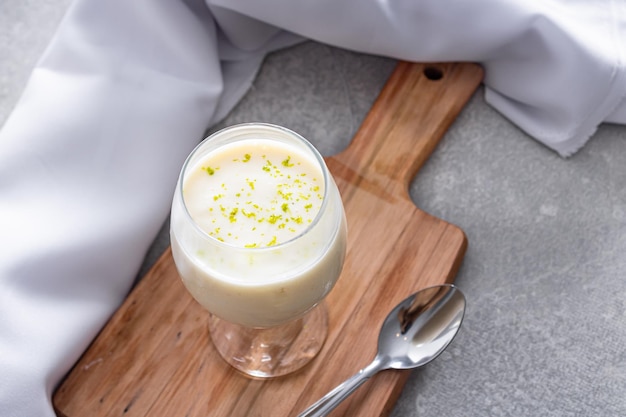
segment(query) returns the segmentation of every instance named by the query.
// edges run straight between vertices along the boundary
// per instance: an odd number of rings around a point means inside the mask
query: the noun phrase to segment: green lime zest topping
[[[256,217],[256,213],[255,212],[251,212],[247,211],[244,209],[242,209],[242,214],[248,218],[251,218]]]
[[[238,213],[239,209],[235,207],[235,208],[232,209],[229,215],[229,221],[232,223],[236,222],[236,216]]]
[[[282,165],[285,167],[291,167],[295,165],[292,163],[290,163],[291,157],[289,156],[284,160],[282,161]]]
[[[268,220],[270,224],[274,224],[283,217],[281,216],[283,215],[278,215],[272,214],[271,216],[270,214],[269,220]]]
[[[293,193],[289,192],[286,193],[280,190],[278,190],[278,193],[283,199],[288,200],[290,199]]]

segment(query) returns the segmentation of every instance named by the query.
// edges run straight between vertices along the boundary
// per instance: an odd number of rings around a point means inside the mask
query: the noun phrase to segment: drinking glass
[[[316,356],[322,347],[327,334],[328,316],[324,300],[340,275],[346,251],[346,219],[339,191],[321,155],[306,139],[284,127],[261,123],[247,123],[222,129],[201,142],[190,154],[182,168],[173,199],[170,232],[173,258],[182,281],[192,297],[208,311],[208,323],[213,344],[223,359],[238,370],[249,376],[261,378],[280,376],[298,370]],[[310,164],[319,174],[319,183],[313,187],[320,202],[319,208],[303,227],[301,217],[289,217],[289,205],[297,198],[309,198],[310,194],[295,191],[300,179],[284,174],[285,182],[277,192],[287,201],[277,205],[276,213],[247,212],[245,208],[263,205],[260,195],[243,196],[245,185],[238,192],[226,191],[235,175],[244,177],[251,190],[268,184],[267,172],[289,172],[293,155]],[[260,223],[280,219],[284,222],[280,228],[292,228],[293,236],[280,240],[266,238],[263,244],[229,241],[223,237],[235,235],[238,217],[230,217],[230,222],[224,221],[226,215],[254,217]],[[237,171],[229,177],[210,163],[212,156],[236,148]],[[246,171],[254,157],[263,157],[263,146],[285,153],[282,165],[270,162],[265,168]],[[197,201],[226,201],[229,195],[237,205],[199,211],[203,221],[190,207],[197,209]],[[190,179],[202,169],[206,188],[190,185]],[[222,216],[220,227],[207,226],[217,221],[211,216]],[[222,158],[222,164],[228,164],[227,158]]]

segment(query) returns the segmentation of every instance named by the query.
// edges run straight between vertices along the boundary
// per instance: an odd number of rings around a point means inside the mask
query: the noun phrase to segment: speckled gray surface
[[[479,89],[412,184],[411,193],[419,208],[461,227],[469,238],[469,248],[456,281],[466,294],[470,305],[460,334],[438,360],[412,373],[392,416],[626,416],[626,126],[604,125],[582,151],[566,161],[531,139],[485,104]],[[347,52],[311,42],[270,56],[249,93],[222,125],[261,119],[291,127],[310,139],[326,156],[346,147],[395,64],[389,60]],[[69,0],[36,2],[0,1],[0,120],[2,124],[17,99],[28,74]],[[167,234],[162,231],[146,261],[146,269],[168,244]]]

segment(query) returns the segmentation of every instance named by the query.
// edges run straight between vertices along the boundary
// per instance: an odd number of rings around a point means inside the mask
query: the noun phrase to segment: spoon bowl
[[[461,325],[465,313],[466,301],[462,292],[452,284],[443,284],[422,289],[405,299],[392,310],[382,324],[378,340],[378,353],[370,364],[342,383],[304,411],[299,417],[325,416],[367,380],[380,371],[388,369],[412,369],[425,365],[441,354],[455,337]]]

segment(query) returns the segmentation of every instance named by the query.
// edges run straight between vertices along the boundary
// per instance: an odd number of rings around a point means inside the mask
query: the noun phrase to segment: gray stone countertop
[[[456,282],[468,297],[468,309],[460,334],[440,358],[413,372],[391,416],[626,416],[626,126],[603,125],[581,152],[565,160],[523,133],[484,102],[482,88],[477,91],[411,185],[410,192],[418,207],[465,230],[470,244]],[[276,123],[292,128],[311,140],[324,155],[331,155],[346,147],[395,65],[392,60],[349,52],[311,42],[269,55],[249,93],[218,127],[251,120]],[[19,96],[29,73],[59,21],[70,0],[4,2],[0,6],[0,125],[4,122]],[[145,260],[142,275],[168,245],[167,222]]]

